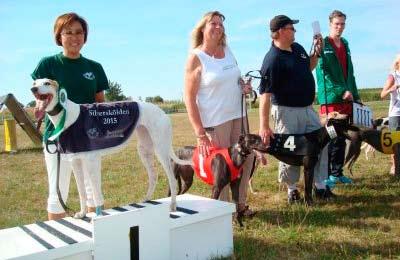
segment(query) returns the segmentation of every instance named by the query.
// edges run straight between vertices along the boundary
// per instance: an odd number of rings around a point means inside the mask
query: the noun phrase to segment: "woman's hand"
[[[199,151],[199,152],[202,156],[206,157],[210,155],[210,152],[212,145],[209,139],[206,134],[202,134],[197,137],[197,144]]]
[[[250,78],[247,80],[246,81],[241,78],[239,79],[239,83],[240,85],[242,90],[242,94],[250,94],[252,90],[251,81],[252,79]]]

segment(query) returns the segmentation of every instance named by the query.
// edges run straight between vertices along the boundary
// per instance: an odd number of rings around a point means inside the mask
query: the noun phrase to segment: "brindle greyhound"
[[[236,214],[236,218],[240,226],[243,226],[242,220],[243,218],[245,209],[239,209],[238,205],[239,197],[239,188],[241,179],[240,175],[238,178],[233,177],[232,173],[227,161],[224,156],[220,154],[216,154],[214,158],[211,161],[211,169],[213,177],[212,192],[211,198],[218,199],[221,192],[224,187],[229,184],[231,189],[233,202],[236,204],[237,213]],[[252,150],[256,148],[262,149],[262,144],[257,135],[246,134],[240,136],[238,142],[234,145],[226,149],[233,165],[236,169],[240,169],[245,162],[248,156],[253,152]],[[193,182],[194,170],[192,166],[186,165],[181,165],[171,160],[173,170],[178,183],[178,194],[183,194],[190,188]],[[195,146],[186,146],[179,149],[176,152],[178,158],[184,160],[192,160],[195,150]],[[184,181],[182,190],[181,179]]]
[[[260,136],[252,134],[248,134],[240,136],[238,143],[228,149],[230,155],[235,165],[239,166],[243,164],[247,156],[254,150],[264,153],[271,154],[279,160],[291,165],[304,166],[305,201],[307,205],[312,205],[312,188],[314,173],[314,168],[321,150],[327,145],[331,138],[334,138],[334,133],[346,136],[345,130],[347,130],[348,124],[347,116],[336,113],[332,113],[326,127],[322,127],[318,130],[301,135],[276,134],[269,147],[267,147],[263,144]],[[221,155],[213,160],[213,171],[215,183],[213,187],[212,198],[217,199],[221,190],[225,186],[230,182],[231,183],[232,196],[235,203],[238,201],[238,191],[240,180],[230,181],[230,172],[225,160]],[[184,182],[182,193],[186,192],[192,184],[194,172],[191,166],[184,166],[173,163],[173,170],[179,184],[182,178]],[[188,160],[193,156],[194,147],[183,147],[177,151],[178,158]],[[238,223],[241,224],[241,220],[243,216],[243,212],[237,212]],[[289,148],[285,148],[285,144],[287,144],[287,140],[292,143]]]
[[[400,131],[395,131],[368,129],[366,130],[360,129],[354,126],[350,126],[348,130],[348,135],[351,142],[348,149],[348,152],[345,159],[345,165],[346,163],[348,168],[352,173],[352,167],[355,162],[358,158],[360,154],[361,147],[361,143],[365,142],[372,146],[375,149],[382,153],[389,154],[394,154],[394,160],[395,170],[394,175],[400,179]]]

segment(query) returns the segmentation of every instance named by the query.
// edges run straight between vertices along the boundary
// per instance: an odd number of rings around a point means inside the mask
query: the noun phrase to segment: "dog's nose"
[[[34,93],[38,92],[38,87],[32,87],[31,89],[32,93]]]

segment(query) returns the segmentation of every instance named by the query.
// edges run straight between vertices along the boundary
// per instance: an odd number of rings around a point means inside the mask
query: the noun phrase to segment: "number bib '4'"
[[[274,134],[274,139],[271,139],[270,143],[270,147],[268,149],[269,153],[274,154],[302,155],[302,156],[306,155],[310,155],[319,154],[319,150],[315,150],[315,145],[312,141],[307,139],[307,137],[303,134]]]

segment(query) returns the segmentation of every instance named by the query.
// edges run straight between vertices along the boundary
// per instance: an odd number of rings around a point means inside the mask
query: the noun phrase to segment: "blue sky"
[[[102,64],[109,79],[121,83],[124,95],[136,98],[159,95],[167,100],[182,99],[184,68],[190,43],[190,33],[196,23],[206,11],[218,10],[226,16],[225,26],[229,44],[237,59],[242,72],[260,68],[263,57],[271,45],[268,30],[269,19],[278,14],[285,14],[294,19],[299,19],[300,23],[296,25],[296,40],[308,51],[311,45],[312,31],[311,24],[315,19],[320,22],[323,35],[328,34],[328,15],[334,9],[338,9],[347,14],[348,18],[344,35],[350,42],[357,83],[359,87],[381,87],[384,83],[395,54],[400,52],[400,34],[398,30],[399,2],[395,0],[380,1],[364,0],[308,1],[304,0],[288,1],[249,0],[243,1],[230,0],[198,1],[190,0],[182,1],[102,1],[0,0],[0,96],[13,92],[19,101],[25,104],[33,99],[29,90],[32,83],[30,74],[42,57],[60,52],[61,48],[54,43],[52,31],[54,22],[57,16],[63,13],[73,11],[84,17],[89,23],[89,39],[82,51],[83,55]]]

